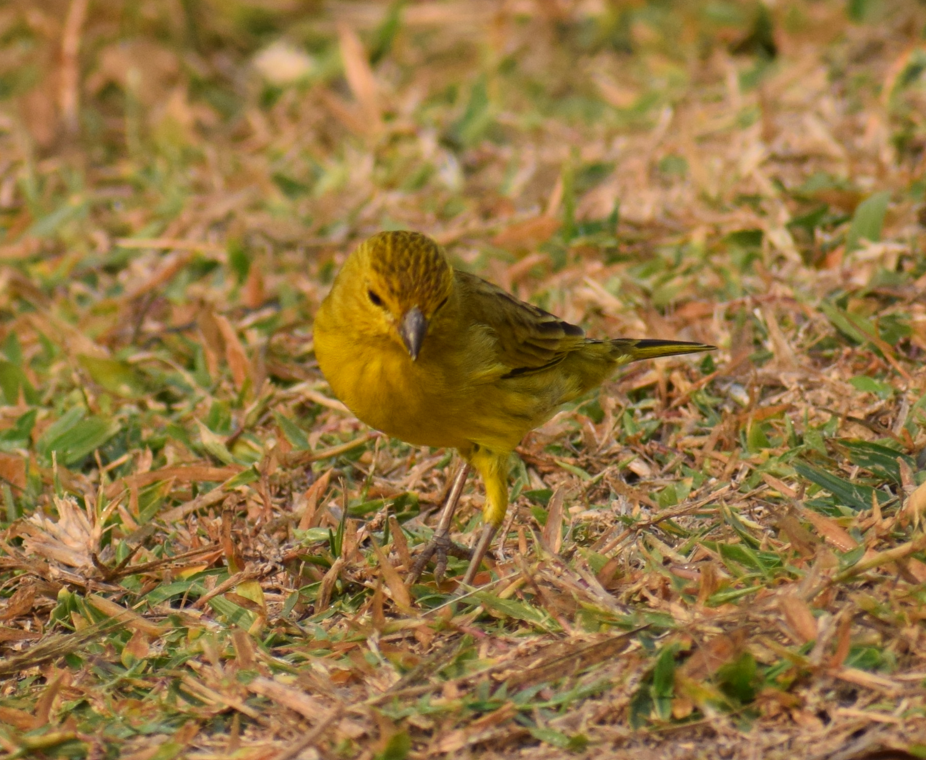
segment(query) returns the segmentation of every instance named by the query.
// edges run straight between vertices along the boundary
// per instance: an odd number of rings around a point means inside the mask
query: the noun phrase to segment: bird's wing
[[[497,372],[502,377],[514,377],[539,371],[558,364],[570,353],[586,343],[584,331],[578,326],[571,324],[540,308],[522,301],[497,286],[468,273],[456,271],[456,279],[463,296],[464,309],[468,323],[484,326],[494,345]]]

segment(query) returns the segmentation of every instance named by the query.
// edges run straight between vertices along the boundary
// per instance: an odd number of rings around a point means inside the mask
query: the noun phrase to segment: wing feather
[[[500,288],[471,274],[455,271],[457,286],[461,289],[469,323],[480,326],[489,334],[495,347],[497,372],[501,378],[521,376],[547,369],[559,363],[570,353],[586,343],[584,331],[579,327],[563,320],[534,305],[524,302]]]

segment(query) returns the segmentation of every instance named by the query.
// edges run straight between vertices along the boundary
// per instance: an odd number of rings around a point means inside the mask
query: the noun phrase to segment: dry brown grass
[[[421,758],[425,757],[856,758],[926,757],[926,461],[926,260],[923,253],[926,140],[926,8],[911,0],[740,2],[512,2],[318,3],[181,0],[133,3],[18,0],[0,7],[0,486],[5,512],[0,562],[0,745],[7,757]],[[481,588],[452,605],[453,580],[405,586],[402,579],[440,501],[452,458],[373,435],[332,399],[312,360],[311,318],[343,256],[372,231],[413,227],[444,241],[456,262],[601,335],[676,337],[721,345],[718,356],[637,366],[528,437],[519,451],[510,521],[493,571],[480,574]],[[457,528],[462,539],[477,523],[481,492],[470,489]]]

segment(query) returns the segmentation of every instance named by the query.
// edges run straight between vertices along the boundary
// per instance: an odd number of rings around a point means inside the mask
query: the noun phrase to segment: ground
[[[14,0],[0,7],[0,630],[0,746],[8,758],[560,758],[897,758],[926,756],[926,256],[926,5],[910,0],[581,1],[316,2]],[[333,398],[312,357],[312,318],[344,256],[370,233],[394,228],[418,229],[442,242],[454,262],[587,329],[589,335],[688,339],[718,345],[717,353],[635,364],[528,436],[513,459],[512,506],[491,566],[477,576],[478,590],[452,597],[466,564],[453,559],[446,579],[404,582],[456,465],[451,451],[416,449],[366,429]],[[470,482],[453,533],[464,544],[478,532],[482,485]]]

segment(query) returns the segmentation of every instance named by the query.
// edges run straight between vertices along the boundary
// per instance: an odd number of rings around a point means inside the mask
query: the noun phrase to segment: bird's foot
[[[435,559],[434,578],[439,583],[442,579],[447,567],[448,555],[461,559],[470,559],[473,551],[451,541],[448,533],[436,533],[423,549],[413,565],[407,582],[412,583],[416,582],[431,559]]]

